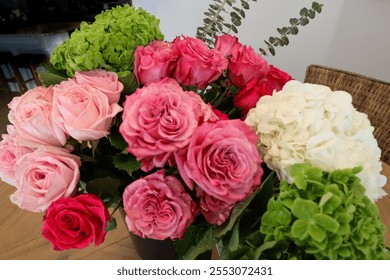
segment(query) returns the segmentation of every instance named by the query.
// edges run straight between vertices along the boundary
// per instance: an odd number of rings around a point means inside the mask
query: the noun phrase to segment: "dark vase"
[[[131,238],[135,249],[137,253],[142,259],[147,260],[178,260],[178,255],[176,251],[174,243],[171,239],[159,240],[148,238],[143,238],[133,233],[129,232]],[[125,220],[125,212],[123,208],[119,208],[119,212],[120,212],[123,219]]]
[[[130,235],[137,253],[142,259],[147,260],[177,260],[178,256],[173,242],[171,239],[159,240],[152,239],[148,238],[143,238],[130,232]]]

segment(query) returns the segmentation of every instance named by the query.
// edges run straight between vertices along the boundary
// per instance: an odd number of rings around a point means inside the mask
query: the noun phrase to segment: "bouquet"
[[[164,41],[156,18],[143,10],[124,5],[105,11],[91,25],[85,24],[53,52],[48,72],[40,74],[45,86],[34,88],[9,103],[9,125],[0,145],[0,178],[16,188],[10,200],[24,210],[44,213],[42,234],[53,246],[54,250],[80,249],[103,243],[107,232],[117,227],[113,212],[123,209],[128,230],[139,237],[159,240],[172,239],[180,259],[210,258],[212,248],[218,246],[220,259],[355,259],[385,259],[384,230],[374,200],[384,195],[385,178],[380,175],[380,152],[367,117],[353,108],[349,93],[333,92],[324,86],[303,84],[294,80],[289,74],[270,64],[251,47],[241,43],[236,36],[225,34],[215,35],[215,41],[182,35],[170,42]],[[367,155],[363,160],[359,155],[362,150]]]

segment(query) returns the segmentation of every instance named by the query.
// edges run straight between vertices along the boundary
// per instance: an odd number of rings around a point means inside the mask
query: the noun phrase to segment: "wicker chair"
[[[382,151],[382,155],[381,160],[390,165],[390,83],[378,80],[358,74],[342,70],[319,65],[309,65],[306,71],[305,82],[310,83],[325,85],[329,87],[333,90],[342,90],[351,94],[353,98],[353,104],[357,110],[368,115],[369,120],[375,129],[374,134]]]

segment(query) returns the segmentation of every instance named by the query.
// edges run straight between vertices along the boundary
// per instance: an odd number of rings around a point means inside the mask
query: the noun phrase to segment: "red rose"
[[[172,48],[172,43],[165,42],[159,41],[154,41],[145,47],[143,46],[138,46],[134,54],[135,59],[134,64],[134,72],[137,78],[138,82],[144,85],[148,85],[153,82],[161,79],[170,76],[172,72],[176,62],[178,55]]]
[[[173,41],[174,49],[180,54],[175,71],[174,72],[173,77],[180,83],[187,86],[194,86],[202,89],[218,78],[227,67],[228,63],[227,59],[217,50],[209,48],[202,40],[185,36],[183,39],[177,38]]]
[[[73,248],[82,249],[94,242],[96,246],[103,242],[106,234],[105,229],[107,221],[111,219],[107,209],[100,198],[93,194],[82,194],[75,197],[68,197],[59,199],[50,205],[44,217],[42,232],[43,236],[52,243],[54,250],[65,250]]]
[[[269,87],[273,90],[280,91],[288,81],[293,80],[293,78],[287,73],[277,68],[272,65],[270,65],[270,69],[267,75],[266,79]]]
[[[254,51],[253,47],[243,45],[238,49],[237,53],[233,54],[232,55],[229,61],[228,69],[229,73],[228,74],[229,78],[234,85],[240,88],[242,88],[251,80],[255,78],[260,79],[264,78],[268,74],[269,68],[267,61]]]
[[[234,98],[234,105],[239,108],[243,108],[242,116],[244,119],[250,109],[255,107],[259,99],[263,96],[268,95],[272,95],[274,91],[280,91],[287,82],[293,79],[289,74],[271,65],[270,66],[270,70],[267,75],[265,79],[253,79],[246,84],[238,93]]]
[[[253,79],[245,85],[237,94],[234,98],[234,105],[239,108],[243,109],[242,115],[244,119],[250,109],[255,107],[258,101],[262,96],[267,95],[272,95],[273,90],[269,86],[269,85],[265,79],[260,80],[258,79]]]

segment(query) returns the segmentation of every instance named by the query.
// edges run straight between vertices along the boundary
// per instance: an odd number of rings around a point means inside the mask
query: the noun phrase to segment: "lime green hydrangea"
[[[272,241],[279,241],[290,245],[284,247],[284,251],[274,252],[273,257],[284,258],[313,259],[381,259],[386,258],[384,239],[385,228],[381,220],[377,206],[365,196],[365,190],[356,174],[362,170],[359,168],[338,170],[328,173],[306,164],[296,164],[291,169],[291,173],[294,183],[290,184],[286,181],[281,181],[279,197],[269,200],[267,211],[262,218],[260,232],[265,234],[265,242]]]
[[[142,45],[146,45],[154,40],[163,40],[163,35],[160,30],[159,25],[159,19],[149,13],[141,8],[137,9],[127,4],[104,11],[96,16],[94,22],[90,24],[82,22],[79,29],[75,30],[70,37],[55,49],[50,60],[54,68],[58,70],[65,70],[70,77],[74,76],[75,72],[79,70],[90,70],[98,68],[103,68],[107,70],[117,72],[119,76],[124,76],[133,70],[133,55],[137,46]]]

